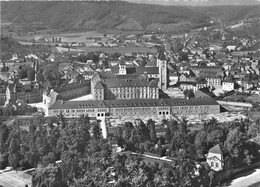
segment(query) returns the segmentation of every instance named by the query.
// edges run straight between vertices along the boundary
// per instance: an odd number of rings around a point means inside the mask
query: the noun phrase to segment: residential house
[[[216,145],[210,149],[209,150],[207,155],[206,153],[206,160],[208,164],[214,171],[218,171],[223,170],[224,166],[224,158],[223,151],[219,144]]]
[[[224,80],[222,83],[222,90],[225,91],[230,91],[234,90],[235,86],[235,82],[231,80]]]
[[[221,86],[222,77],[220,76],[208,76],[204,78],[207,80],[207,85],[209,86],[213,86],[213,87],[217,86]]]

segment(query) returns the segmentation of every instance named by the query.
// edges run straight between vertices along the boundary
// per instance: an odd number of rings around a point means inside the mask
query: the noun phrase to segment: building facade
[[[211,114],[220,113],[220,106],[214,99],[208,98],[207,99],[203,98],[204,99],[198,98],[200,99],[189,99],[191,100],[183,99],[135,99],[127,100],[129,99],[119,100],[106,100],[100,101],[96,100],[80,101],[65,101],[59,100],[50,106],[48,114],[51,116],[55,116],[61,113],[66,117],[78,117],[82,115],[87,115],[90,117],[98,117],[109,116],[113,117],[128,116],[140,116],[144,117],[151,116],[155,117],[175,115],[206,114]]]
[[[222,84],[222,90],[225,91],[230,91],[234,90],[235,84],[233,81],[223,81]]]
[[[60,98],[65,99],[63,100],[71,99],[85,95],[89,94],[91,90],[91,85],[90,80],[82,80],[82,81],[69,84],[63,85],[56,87],[53,88],[54,91],[58,93]]]
[[[33,87],[29,85],[29,87],[25,87],[25,86],[14,83],[15,84],[10,84],[7,86],[6,93],[6,103],[7,105],[10,101],[14,101],[21,100],[25,103],[36,103],[41,101],[42,99],[42,95],[43,91],[42,90],[37,84]]]
[[[157,82],[153,80],[151,81],[146,80],[148,79],[141,79],[137,78],[139,79],[120,79],[103,81],[98,81],[94,87],[93,92],[93,96],[95,100],[105,100],[124,99],[158,99],[159,97],[159,90]]]
[[[207,82],[208,86],[221,86],[221,82],[222,80],[221,76],[208,76],[204,78],[208,81]]]

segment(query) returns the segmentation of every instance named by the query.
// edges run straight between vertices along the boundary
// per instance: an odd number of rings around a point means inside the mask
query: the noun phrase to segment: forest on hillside
[[[1,9],[2,19],[10,22],[19,23],[41,23],[52,28],[58,28],[68,30],[84,30],[107,29],[124,29],[128,30],[131,28],[141,30],[152,29],[155,24],[163,25],[169,27],[177,26],[191,29],[209,25],[212,18],[219,18],[226,21],[238,20],[251,17],[260,17],[260,6],[232,6],[194,7],[172,6],[165,6],[142,4],[138,4],[116,1],[118,2],[5,2],[1,3],[2,7]]]

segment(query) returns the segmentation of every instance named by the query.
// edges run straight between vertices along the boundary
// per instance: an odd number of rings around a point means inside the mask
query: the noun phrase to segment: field
[[[77,49],[83,50],[87,52],[98,51],[102,51],[106,53],[114,53],[118,52],[123,54],[128,53],[136,52],[145,53],[149,52],[152,53],[156,53],[156,48],[152,48],[136,47],[138,46],[134,47],[129,46],[125,47],[112,47],[114,48],[108,47],[82,47]]]

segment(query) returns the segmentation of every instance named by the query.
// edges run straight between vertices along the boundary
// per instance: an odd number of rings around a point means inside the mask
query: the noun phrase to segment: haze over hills
[[[197,28],[209,25],[212,18],[219,18],[225,21],[236,20],[252,17],[260,17],[260,6],[217,6],[203,7],[165,6],[145,4],[139,4],[124,2],[73,2],[69,1],[63,2],[59,1],[53,2],[48,1],[28,2],[9,2],[1,2],[1,19],[3,20],[20,24],[42,23],[42,24],[52,28],[60,28],[64,30],[84,30],[107,29],[130,30],[156,30],[159,28],[164,31],[185,31],[193,28]]]
[[[259,5],[260,3],[260,1],[258,0],[125,0],[125,1],[137,3],[157,4],[164,5],[184,6],[215,6],[232,5]]]

